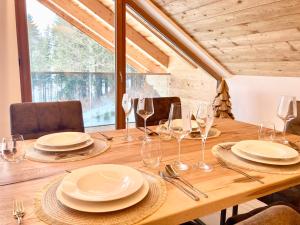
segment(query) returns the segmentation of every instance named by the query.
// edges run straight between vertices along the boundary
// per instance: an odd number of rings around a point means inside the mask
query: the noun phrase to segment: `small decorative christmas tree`
[[[220,84],[217,90],[217,95],[214,100],[213,105],[215,117],[224,118],[230,118],[234,119],[234,116],[231,111],[231,104],[230,100],[229,89],[227,84],[225,80],[223,79]]]

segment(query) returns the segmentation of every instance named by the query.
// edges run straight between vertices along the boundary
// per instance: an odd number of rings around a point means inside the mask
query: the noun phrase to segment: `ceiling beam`
[[[149,23],[154,27],[164,36],[177,46],[188,56],[196,63],[205,70],[217,80],[221,80],[223,76],[230,76],[231,74],[217,61],[208,53],[201,47],[172,20],[168,17],[152,3],[148,0],[146,1],[126,0],[129,7],[142,17]],[[169,25],[169,27],[166,26]]]
[[[108,29],[100,22],[77,5],[72,2],[68,0],[39,0],[39,1],[62,17],[67,21],[95,40],[101,45],[114,52],[114,32]],[[139,50],[135,48],[127,42],[127,57],[128,61],[131,65],[137,69],[142,72],[165,73],[166,71],[165,69],[158,65],[140,52]]]
[[[131,26],[127,24],[126,25],[126,38],[133,46],[137,48],[152,59],[153,60],[163,66],[167,68],[169,63],[169,56],[162,52],[159,48],[149,41],[141,34],[137,31]],[[113,12],[99,1],[97,0],[76,0],[75,2],[79,2],[88,9],[100,18],[106,25],[110,27],[110,29],[114,29],[114,12]]]

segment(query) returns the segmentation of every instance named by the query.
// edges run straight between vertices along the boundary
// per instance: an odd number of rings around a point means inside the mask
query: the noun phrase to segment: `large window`
[[[17,25],[21,24],[18,28],[18,35],[19,51],[21,51],[21,73],[27,77],[21,75],[22,95],[23,101],[41,102],[71,100],[80,100],[83,106],[84,122],[86,127],[114,124],[116,118],[120,111],[119,105],[116,114],[116,102],[121,102],[120,95],[116,101],[116,91],[121,89],[115,87],[116,83],[120,85],[119,81],[115,81],[115,67],[114,24],[110,24],[110,28],[105,27],[97,17],[87,8],[84,1],[58,1],[21,0],[16,2],[16,9],[24,15],[17,14]],[[145,61],[147,66],[154,68],[156,67],[151,61],[136,48],[131,45],[129,49],[126,67],[126,91],[135,98],[143,94],[154,96],[168,96],[169,76],[153,74],[144,71],[141,66]],[[131,28],[129,34],[131,34],[130,40],[135,41],[135,35],[139,36],[137,40],[146,39]],[[147,40],[143,40],[148,48],[148,54],[155,56],[156,48],[152,49]],[[114,1],[104,10],[110,10],[114,14]],[[21,38],[25,31],[28,32],[28,52],[26,39]],[[21,25],[27,16],[27,30]],[[30,71],[26,67],[27,63],[25,59],[30,58]],[[95,1],[94,4],[104,4],[100,1]],[[131,114],[130,122],[134,122],[134,118]],[[83,18],[76,18],[79,14]],[[28,11],[25,15],[25,6]]]

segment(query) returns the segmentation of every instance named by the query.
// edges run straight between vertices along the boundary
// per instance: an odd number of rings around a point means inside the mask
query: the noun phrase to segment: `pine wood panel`
[[[156,0],[151,0],[156,3],[178,24],[216,59],[230,71],[234,74],[253,75],[292,76],[300,75],[298,64],[300,57],[299,49],[300,33],[300,1],[296,0],[266,0],[262,1],[240,0],[225,0],[211,1],[204,4],[199,1],[178,0],[170,2],[163,2]]]
[[[183,175],[197,187],[208,194],[209,198],[203,198],[198,202],[193,201],[176,188],[169,184],[167,184],[168,195],[165,203],[157,212],[139,223],[140,224],[157,225],[170,225],[179,224],[189,220],[215,212],[227,207],[240,203],[299,184],[300,180],[300,175],[287,175],[269,174],[252,171],[246,171],[251,175],[259,177],[266,183],[264,185],[245,178],[241,175],[233,171],[220,167],[215,159],[209,150],[213,145],[227,141],[237,141],[247,139],[257,139],[257,127],[252,125],[231,120],[217,120],[217,126],[222,132],[220,137],[207,140],[206,160],[214,166],[214,170],[208,174],[196,169],[193,169]],[[64,163],[40,163],[29,161],[25,161],[18,164],[8,164],[0,160],[0,168],[6,168],[1,171],[0,182],[7,181],[16,181],[21,179],[26,180],[35,177],[41,177],[38,179],[5,186],[0,186],[0,194],[1,198],[0,207],[0,220],[2,225],[15,224],[16,222],[12,215],[12,203],[13,199],[18,199],[23,200],[26,212],[24,219],[24,224],[39,225],[45,224],[37,219],[34,213],[34,199],[36,195],[44,186],[55,178],[65,174],[65,170],[70,170],[84,166],[102,163],[114,163],[127,165],[142,169],[145,169],[141,162],[140,151],[141,141],[135,141],[129,144],[113,141],[110,149],[106,152],[97,157],[76,162]],[[195,163],[199,160],[200,154],[200,141],[184,140],[182,144],[182,160],[191,164]],[[176,140],[163,144],[163,163],[171,163],[177,156],[177,144]],[[124,130],[108,131],[107,135],[120,136],[124,135]],[[144,134],[136,129],[130,129],[130,134],[136,137]],[[288,135],[288,139],[294,141],[300,137]],[[152,172],[157,173],[157,170],[151,170]],[[101,137],[98,135],[94,134],[94,136]]]

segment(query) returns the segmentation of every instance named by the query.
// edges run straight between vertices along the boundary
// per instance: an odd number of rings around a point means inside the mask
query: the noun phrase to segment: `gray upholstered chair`
[[[171,105],[173,103],[179,102],[180,104],[180,98],[178,97],[156,97],[158,98],[153,98],[154,114],[155,115],[153,115],[147,119],[147,126],[149,126],[158,125],[160,120],[164,119],[168,119]],[[136,127],[143,127],[144,125],[144,121],[137,113],[137,109],[138,99],[134,99],[134,110],[136,123]]]
[[[50,133],[71,131],[84,132],[84,126],[83,119],[81,101],[65,101],[63,102],[55,102],[27,103],[20,103],[12,104],[10,107],[11,134],[19,134],[23,135],[24,139],[34,139]]]
[[[226,225],[300,225],[300,215],[298,210],[292,206],[287,204],[281,203],[280,202],[270,206],[263,207],[256,209],[255,209],[247,213],[238,215],[230,218],[226,221]]]

